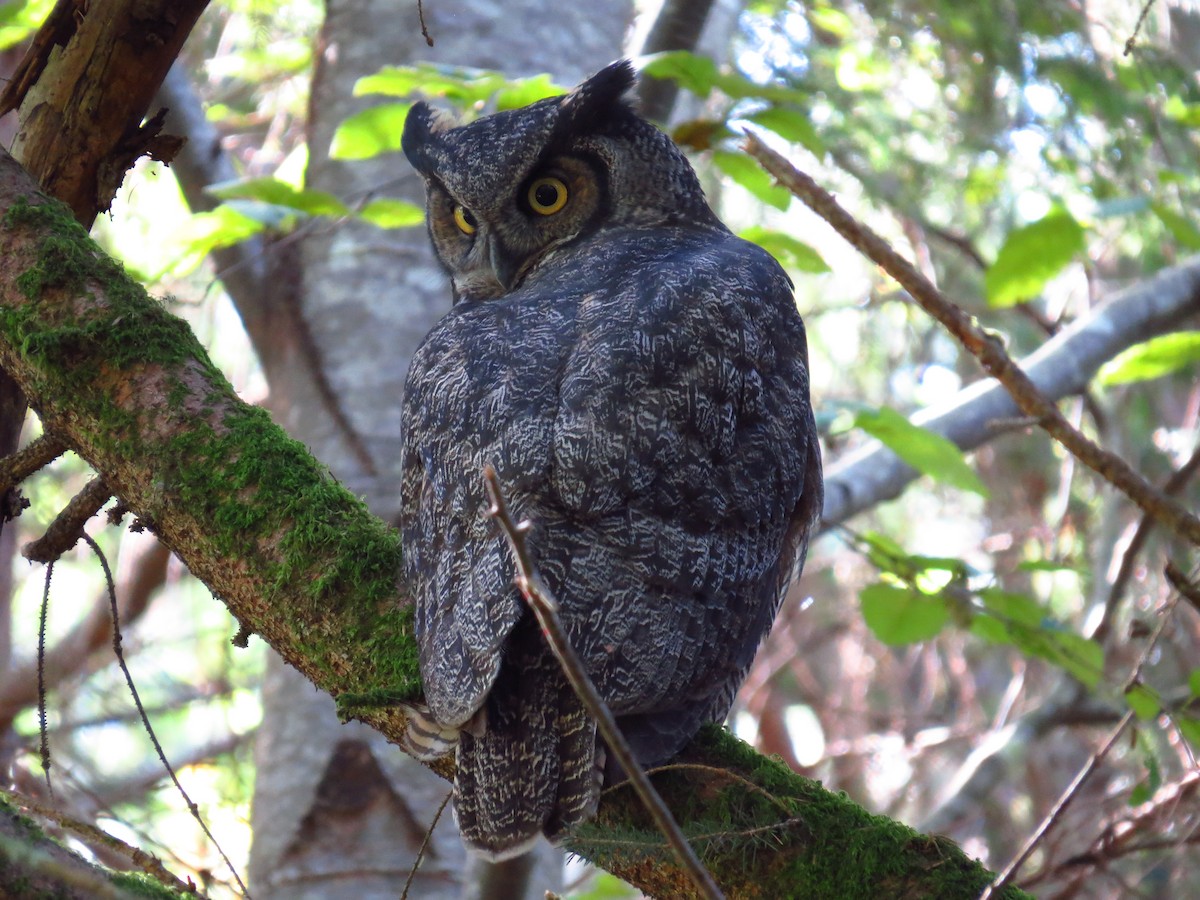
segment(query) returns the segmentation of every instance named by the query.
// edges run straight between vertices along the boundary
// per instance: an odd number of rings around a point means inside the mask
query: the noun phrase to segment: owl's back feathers
[[[675,755],[705,721],[722,721],[774,614],[820,508],[820,461],[809,400],[805,337],[786,276],[770,256],[718,226],[603,229],[548,256],[516,290],[499,298],[457,304],[429,335],[413,360],[405,395],[404,514],[405,573],[414,591],[427,701],[438,723],[468,727],[460,739],[455,800],[467,844],[497,857],[517,852],[543,831],[556,835],[592,814],[598,796],[596,733],[515,590],[505,546],[487,519],[482,468],[494,464],[517,515],[536,521],[530,543],[541,572],[559,600],[568,634],[644,765],[656,765]]]

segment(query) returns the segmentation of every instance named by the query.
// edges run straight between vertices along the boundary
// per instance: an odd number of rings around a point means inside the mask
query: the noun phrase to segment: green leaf
[[[1037,296],[1048,281],[1061,272],[1085,248],[1085,230],[1067,211],[1056,211],[1036,222],[1010,232],[1000,250],[995,261],[985,274],[985,287],[989,305],[996,307],[1008,307]]]
[[[1200,697],[1200,668],[1192,670],[1189,675],[1188,680],[1189,689],[1193,697]]]
[[[961,450],[945,438],[910,422],[904,416],[889,408],[882,408],[876,411],[860,411],[855,418],[855,424],[880,441],[912,467],[938,481],[986,497],[989,493],[978,476],[965,461]]]
[[[523,107],[543,99],[564,94],[567,89],[553,82],[549,75],[543,74],[531,77],[507,82],[496,94],[496,110],[513,109]]]
[[[817,251],[807,244],[783,233],[758,226],[753,226],[740,232],[740,237],[758,245],[769,252],[786,268],[796,271],[817,274],[829,272],[830,268]]]
[[[388,103],[372,107],[350,116],[339,125],[332,139],[329,155],[333,159],[364,159],[388,152],[400,151],[404,123],[411,105],[407,104]]]
[[[1175,721],[1180,731],[1191,745],[1195,751],[1200,751],[1200,718],[1185,714],[1175,716]]]
[[[792,199],[790,192],[774,183],[774,179],[753,160],[744,154],[726,151],[715,151],[713,155],[713,162],[719,169],[761,201],[782,211],[787,209]]]
[[[176,239],[178,246],[173,258],[152,280],[157,280],[168,272],[184,275],[194,270],[212,250],[238,243],[264,230],[266,226],[264,222],[249,215],[232,204],[226,203],[209,212],[195,214],[191,216]]]
[[[651,56],[641,71],[643,75],[673,81],[681,87],[700,97],[705,97],[710,93],[718,78],[717,66],[710,58],[684,51],[668,51]]]
[[[55,4],[55,0],[26,0],[26,2],[11,2],[0,5],[0,50],[6,50],[24,41],[36,31],[45,20]]]
[[[409,67],[383,67],[377,73],[359,79],[354,86],[354,96],[375,94],[384,96],[407,97],[415,93],[428,97],[446,98],[465,108],[486,100],[507,84],[504,76],[494,71],[471,69],[446,69],[428,64]]]
[[[800,144],[818,157],[824,156],[825,148],[811,120],[800,109],[777,106],[773,106],[748,116],[747,120],[773,132],[788,141]]]
[[[299,189],[283,181],[269,177],[216,184],[209,187],[208,192],[219,199],[226,200],[244,199],[255,200],[312,215],[342,216],[349,213],[348,208],[332,195],[321,191]]]
[[[1020,563],[1017,567],[1018,571],[1037,572],[1077,571],[1077,565],[1065,561],[1045,560],[1029,560]]]
[[[1142,684],[1138,683],[1130,686],[1125,692],[1125,698],[1130,708],[1138,718],[1144,721],[1150,721],[1157,717],[1161,709],[1161,702],[1156,693]]]
[[[901,645],[929,639],[939,634],[949,619],[949,612],[942,598],[888,584],[878,583],[865,588],[860,592],[860,597],[864,619],[875,635],[883,642],[892,645]]]
[[[1057,622],[1031,597],[988,587],[978,593],[987,610],[972,623],[972,632],[992,642],[1012,644],[1028,655],[1044,659],[1065,670],[1082,683],[1094,689],[1103,674],[1103,650],[1098,643],[1068,630]],[[989,618],[1002,627],[985,624]]]
[[[1189,250],[1200,250],[1200,231],[1190,219],[1159,203],[1152,203],[1151,208],[1179,245]]]
[[[1097,376],[1101,384],[1110,385],[1149,380],[1173,373],[1200,360],[1200,331],[1182,331],[1153,338],[1129,348],[1104,365]]]
[[[421,207],[406,201],[391,199],[377,199],[366,204],[357,213],[358,217],[379,227],[388,229],[409,227],[421,224],[424,220],[424,211]]]
[[[806,94],[797,90],[776,84],[759,84],[734,71],[721,71],[710,58],[687,51],[666,51],[650,56],[642,69],[643,75],[671,80],[697,96],[706,97],[716,88],[734,100],[752,98],[783,104],[800,104],[805,100]]]

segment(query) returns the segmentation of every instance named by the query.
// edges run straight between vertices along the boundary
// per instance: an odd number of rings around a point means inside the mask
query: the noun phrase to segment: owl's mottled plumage
[[[459,731],[454,807],[467,845],[494,857],[516,854],[543,832],[553,839],[594,812],[598,792],[596,732],[513,584],[514,565],[487,511],[483,467],[494,464],[515,514],[537,523],[529,541],[540,571],[558,599],[567,632],[644,766],[659,764],[677,753],[703,723],[723,720],[806,546],[821,504],[820,457],[809,399],[805,335],[786,274],[766,252],[732,235],[707,206],[697,179],[679,149],[621,99],[634,80],[629,63],[616,63],[567,94],[453,129],[423,104],[414,105],[404,132],[404,151],[427,182],[430,236],[454,286],[455,305],[426,338],[413,359],[404,395],[403,534],[405,577],[413,592],[428,713],[413,742],[436,751],[439,738]]]

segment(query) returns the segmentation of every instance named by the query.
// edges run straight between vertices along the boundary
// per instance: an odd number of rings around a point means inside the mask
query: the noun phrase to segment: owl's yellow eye
[[[472,213],[460,204],[454,207],[453,216],[455,222],[460,231],[467,235],[471,235],[476,232],[478,225],[477,221]]]
[[[543,177],[535,180],[530,186],[527,193],[527,200],[531,208],[539,214],[548,216],[558,212],[564,207],[568,198],[568,190],[563,181],[554,177]]]

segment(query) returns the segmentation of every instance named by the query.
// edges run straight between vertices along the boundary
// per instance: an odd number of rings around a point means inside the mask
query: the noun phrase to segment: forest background
[[[738,700],[731,726],[759,750],[875,811],[952,840],[999,872],[1049,823],[1014,880],[1041,896],[1187,896],[1199,890],[1200,629],[1195,546],[1080,463],[992,387],[977,363],[886,269],[864,259],[743,152],[741,133],[748,128],[823,185],[1019,359],[1034,358],[1037,385],[1072,425],[1186,508],[1196,509],[1200,280],[1199,151],[1200,8],[1194,3],[856,3],[632,3],[598,0],[579,11],[541,3],[424,3],[428,47],[415,3],[245,1],[208,4],[151,109],[169,108],[165,131],[189,138],[170,165],[138,160],[92,234],[189,325],[243,398],[261,405],[387,523],[396,517],[399,391],[412,349],[450,300],[420,224],[420,184],[396,150],[406,106],[420,96],[468,114],[525,103],[571,84],[623,53],[666,80],[645,82],[641,102],[691,153],[713,203],[731,227],[772,250],[791,271],[806,322],[828,478],[824,532]],[[445,784],[361,723],[341,725],[334,702],[252,637],[244,650],[230,644],[239,622],[129,515],[121,526],[86,526],[113,564],[127,663],[167,756],[205,823],[256,897],[398,896],[445,794]],[[104,573],[83,543],[55,563],[44,637],[53,802],[76,823],[94,823],[220,898],[243,891],[159,763],[113,658]],[[80,456],[67,452],[22,486],[32,505],[0,535],[0,745],[17,794],[50,804],[39,760],[36,653],[46,569],[19,556],[94,475]],[[501,876],[465,862],[448,816],[437,828],[411,896],[459,896]],[[635,896],[617,881],[544,851],[526,885],[578,897]],[[0,73],[11,78],[50,2],[0,4]],[[127,852],[67,827],[63,838],[105,865],[130,868]],[[0,118],[0,141],[18,152],[26,112]],[[41,434],[31,414],[21,445]],[[95,10],[76,9],[79,30]]]

